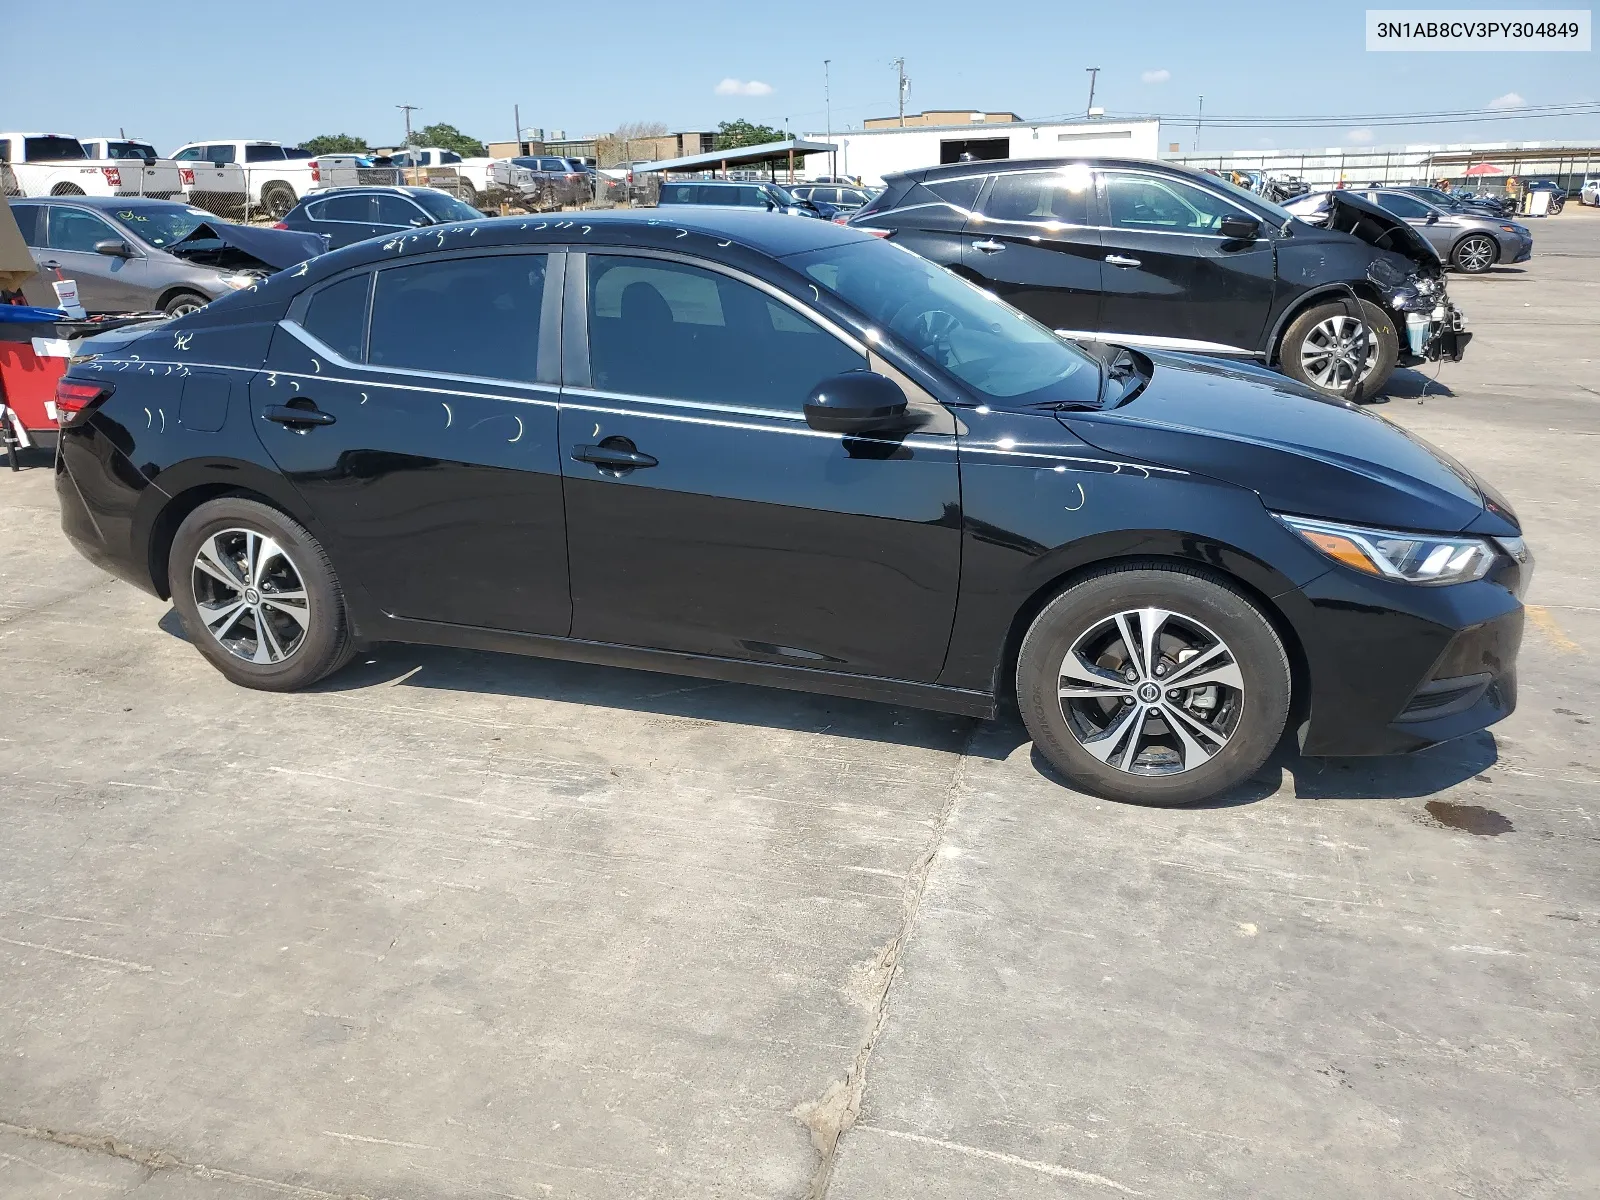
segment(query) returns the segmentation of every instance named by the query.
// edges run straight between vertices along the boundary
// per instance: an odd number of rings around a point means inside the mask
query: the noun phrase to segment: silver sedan
[[[1444,261],[1463,273],[1476,274],[1488,271],[1493,265],[1525,262],[1532,256],[1533,234],[1526,226],[1506,218],[1490,217],[1460,206],[1435,203],[1408,192],[1392,189],[1373,189],[1356,193],[1405,221],[1431,243]]]

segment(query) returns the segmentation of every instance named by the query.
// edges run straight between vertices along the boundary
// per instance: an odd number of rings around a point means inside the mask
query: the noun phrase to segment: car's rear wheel
[[[198,310],[203,307],[209,302],[207,298],[196,293],[180,292],[169,298],[163,306],[162,311],[171,316],[182,316]]]
[[[1470,234],[1457,243],[1452,252],[1451,261],[1457,269],[1466,274],[1477,274],[1487,272],[1494,264],[1498,256],[1498,247],[1494,239],[1484,234]]]
[[[1391,318],[1380,307],[1365,301],[1340,300],[1314,306],[1296,318],[1285,332],[1280,349],[1280,362],[1287,375],[1321,392],[1360,402],[1372,399],[1387,381],[1399,358],[1399,335]]]
[[[1262,612],[1240,591],[1224,581],[1174,565],[1151,563],[1111,567],[1078,583],[1047,605],[1033,622],[1019,651],[1016,682],[1019,710],[1039,752],[1073,785],[1113,800],[1156,806],[1176,806],[1209,799],[1242,783],[1261,767],[1282,736],[1291,693],[1290,667],[1280,638]]]
[[[224,497],[200,505],[180,524],[169,555],[168,577],[174,604],[192,644],[229,679],[246,687],[286,692],[306,686],[343,666],[353,650],[342,590],[328,556],[313,536],[296,521],[268,505],[238,497]]]

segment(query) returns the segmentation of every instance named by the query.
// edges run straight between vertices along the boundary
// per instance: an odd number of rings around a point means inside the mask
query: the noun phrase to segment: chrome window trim
[[[912,434],[901,437],[877,437],[814,430],[803,424],[803,416],[796,425],[776,426],[740,421],[696,416],[673,412],[641,412],[634,408],[620,408],[597,404],[574,403],[564,398],[561,408],[629,417],[641,417],[757,432],[772,432],[817,438],[840,442],[845,440],[879,442],[929,450],[955,450],[957,445],[949,438]],[[632,402],[642,401],[676,405],[684,402],[661,398],[607,393],[569,387],[564,390],[564,397],[577,393]],[[764,418],[779,415],[775,410],[748,410],[748,415]],[[740,414],[738,410],[717,406],[731,416]]]
[[[734,405],[642,394],[616,392],[590,387],[568,386],[563,389],[565,394],[591,397],[617,401],[637,402],[679,408],[687,408],[734,415],[775,418],[797,422],[804,422],[804,412]]]
[[[491,377],[354,363],[342,357],[293,320],[285,316],[278,325],[314,352],[344,370],[369,373],[398,375],[413,378],[422,378],[549,391],[558,389],[560,385]],[[265,367],[247,369],[294,378],[328,379],[334,382],[365,383],[371,386],[372,380],[334,380],[330,376],[282,371],[273,371]],[[418,387],[414,390],[439,391],[444,394],[481,395],[485,393],[453,391]],[[385,386],[405,387],[400,384],[379,384]]]

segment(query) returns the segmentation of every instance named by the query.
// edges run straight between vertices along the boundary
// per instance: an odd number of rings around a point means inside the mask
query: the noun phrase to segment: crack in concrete
[[[898,977],[902,956],[918,918],[931,868],[942,845],[949,821],[964,782],[972,745],[983,723],[973,720],[951,778],[928,844],[907,875],[902,892],[902,915],[899,930],[856,981],[858,991],[865,995],[874,1018],[844,1078],[833,1080],[818,1098],[798,1104],[790,1113],[809,1129],[819,1160],[804,1200],[823,1200],[827,1194],[840,1140],[860,1115],[868,1067],[878,1039],[886,1025],[893,986]]]
[[[138,1186],[143,1186],[153,1174],[162,1171],[180,1171],[201,1179],[243,1184],[303,1200],[377,1200],[366,1193],[334,1192],[191,1162],[167,1150],[137,1146],[108,1135],[83,1134],[29,1125],[21,1125],[0,1119],[0,1133],[120,1159],[144,1168],[150,1173]]]

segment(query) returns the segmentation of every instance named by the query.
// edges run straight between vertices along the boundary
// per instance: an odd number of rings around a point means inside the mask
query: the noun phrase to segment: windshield
[[[954,377],[982,398],[1014,404],[1097,403],[1100,385],[1099,369],[1084,352],[993,296],[927,260],[889,242],[874,239],[792,255],[784,260],[870,319],[926,361]]]
[[[203,210],[177,204],[165,205],[148,204],[113,210],[111,214],[117,222],[148,244],[160,248],[169,247],[187,237],[203,224],[217,223],[218,219]]]
[[[48,136],[42,137],[29,137],[24,140],[24,162],[40,162],[83,159],[87,157],[83,147],[75,138]]]
[[[441,191],[435,190],[423,190],[410,193],[412,199],[422,207],[429,215],[440,221],[457,221],[481,219],[483,214],[465,203]]]

